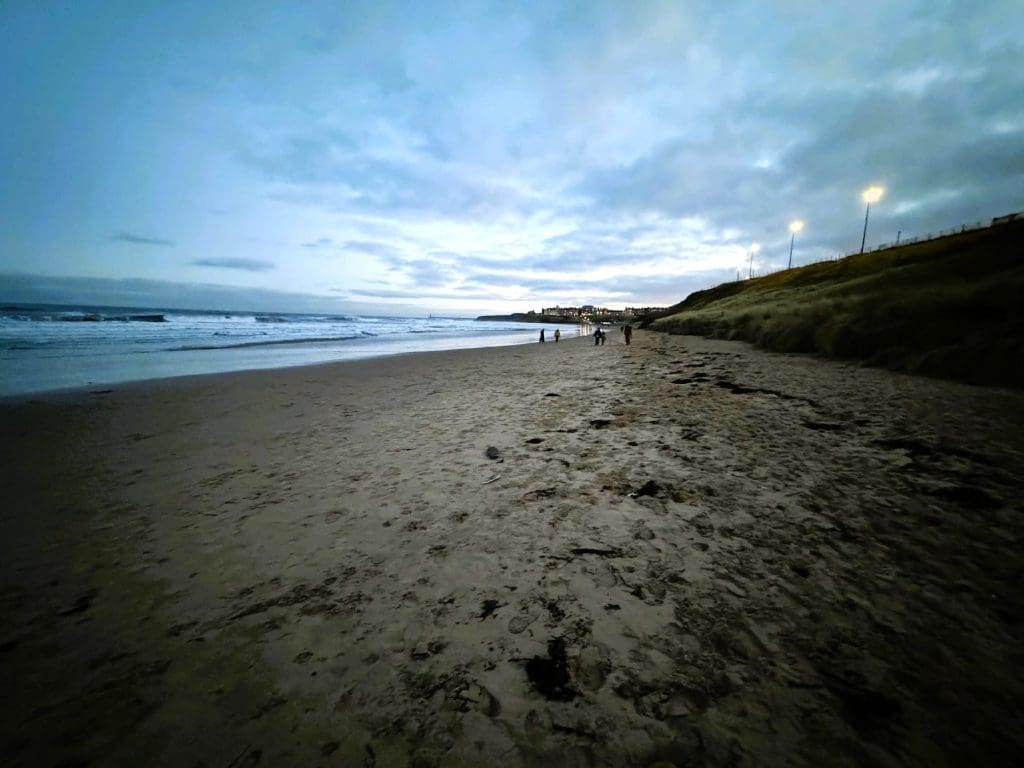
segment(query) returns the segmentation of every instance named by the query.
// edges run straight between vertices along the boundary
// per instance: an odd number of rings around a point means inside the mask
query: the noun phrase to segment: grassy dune
[[[694,294],[646,324],[651,330],[745,340],[776,351],[817,353],[838,358],[865,360],[870,365],[981,384],[1024,386],[1024,220],[984,229],[811,265],[745,281],[725,284]]]

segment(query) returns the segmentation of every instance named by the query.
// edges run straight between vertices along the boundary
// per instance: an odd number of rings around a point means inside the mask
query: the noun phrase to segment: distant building
[[[570,317],[578,317],[580,313],[579,308],[573,307],[561,307],[557,305],[555,307],[542,309],[542,314],[551,316]]]
[[[563,307],[558,305],[541,309],[539,313],[546,316],[574,318],[590,318],[605,317],[620,318],[639,317],[661,312],[665,308],[659,307],[627,307],[621,310],[604,307],[598,307],[594,305],[583,305],[579,307]]]

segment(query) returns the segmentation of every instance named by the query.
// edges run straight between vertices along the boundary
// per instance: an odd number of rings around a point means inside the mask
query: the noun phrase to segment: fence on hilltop
[[[1024,210],[991,219],[988,223],[979,221],[969,225],[965,224],[945,230],[905,239],[901,238],[894,242],[883,243],[871,248],[865,248],[862,253],[870,253],[882,251],[892,248],[927,242],[952,236],[999,226],[1020,220],[1024,220]],[[738,270],[737,281],[762,277],[814,264],[828,262],[835,262],[861,253],[861,249],[854,249],[844,253],[805,262],[796,266],[760,271],[748,272],[748,276],[743,278]]]

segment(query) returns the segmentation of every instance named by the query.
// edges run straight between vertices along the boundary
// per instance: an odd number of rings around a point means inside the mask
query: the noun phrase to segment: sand
[[[1024,752],[1024,591],[1022,587],[1024,392],[953,384],[811,358],[766,353],[742,344],[637,332],[630,347],[615,330],[602,348],[587,339],[135,384],[0,404],[4,499],[0,607],[4,765],[127,766],[646,766],[659,760],[685,765],[1009,766]]]

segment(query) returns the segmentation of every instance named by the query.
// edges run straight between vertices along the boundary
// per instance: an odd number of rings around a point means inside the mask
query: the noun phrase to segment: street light
[[[748,278],[752,277],[752,263],[754,255],[760,250],[760,244],[755,243],[750,246],[749,258],[750,260],[750,265],[748,274]]]
[[[871,204],[879,201],[885,192],[884,188],[877,186],[871,186],[862,193],[862,198],[867,204],[865,216],[864,228],[862,238],[862,243],[860,253],[864,252],[869,213]]]
[[[792,259],[793,247],[795,239],[795,234],[801,231],[804,226],[804,222],[801,220],[795,220],[790,223],[789,228],[791,232],[791,245],[789,255],[789,261],[787,269],[790,269],[792,265]]]

